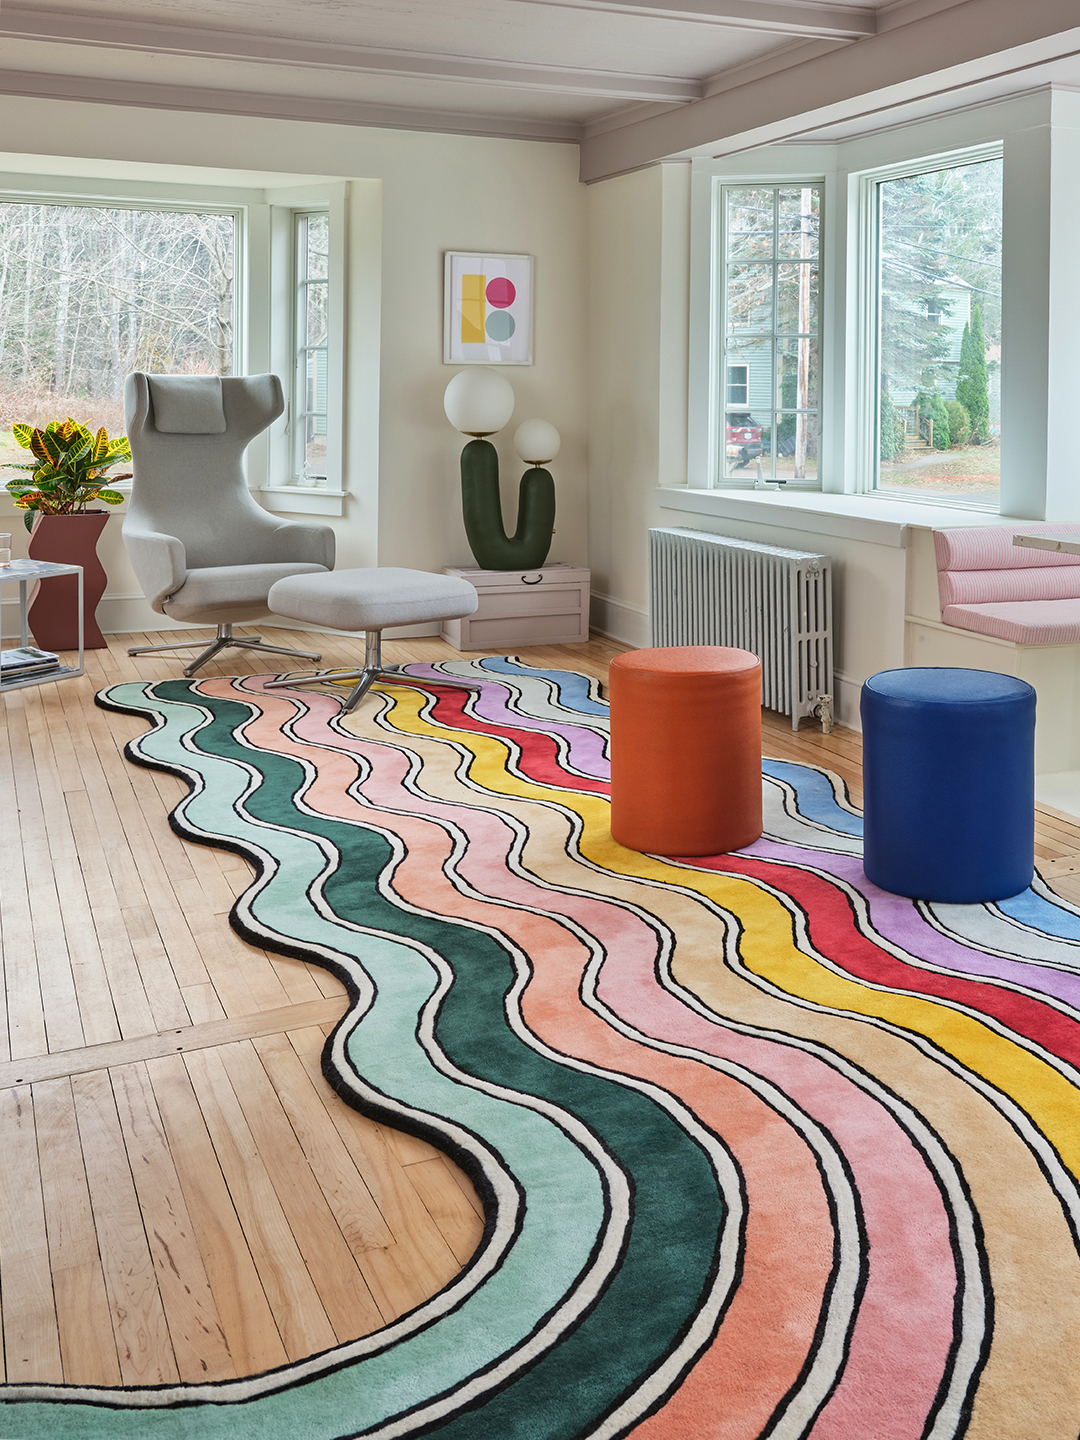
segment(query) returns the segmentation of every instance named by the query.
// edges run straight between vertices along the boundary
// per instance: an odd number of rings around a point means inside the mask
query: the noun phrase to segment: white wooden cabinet
[[[581,642],[589,639],[589,610],[590,570],[565,564],[552,564],[533,571],[499,571],[448,567],[444,573],[466,579],[478,589],[479,608],[472,616],[442,622],[441,637],[459,650],[497,650],[525,645]]]

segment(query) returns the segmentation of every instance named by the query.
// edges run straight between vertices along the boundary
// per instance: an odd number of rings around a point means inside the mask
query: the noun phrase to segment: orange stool
[[[761,721],[761,664],[756,656],[742,649],[714,646],[688,646],[636,650],[619,655],[611,662],[609,680],[611,735],[611,834],[616,841],[629,849],[666,855],[719,854],[749,845],[762,834]]]

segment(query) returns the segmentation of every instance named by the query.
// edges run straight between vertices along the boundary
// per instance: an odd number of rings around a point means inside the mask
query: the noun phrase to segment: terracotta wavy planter
[[[84,644],[87,649],[106,647],[106,642],[95,618],[95,611],[106,587],[106,575],[96,552],[97,541],[109,517],[105,511],[89,511],[68,515],[37,515],[27,551],[32,559],[82,566],[84,589]],[[29,610],[29,627],[36,643],[40,648],[59,651],[78,647],[78,576],[57,577],[40,582]]]

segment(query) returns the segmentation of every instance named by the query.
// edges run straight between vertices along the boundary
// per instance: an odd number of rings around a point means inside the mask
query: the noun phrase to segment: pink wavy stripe
[[[305,801],[323,813],[383,825],[402,836],[410,855],[394,877],[400,894],[426,909],[494,925],[521,944],[537,968],[523,1000],[528,1025],[554,1048],[625,1073],[649,1078],[684,1097],[701,1119],[723,1135],[745,1172],[749,1203],[744,1280],[715,1342],[660,1415],[640,1428],[659,1439],[678,1416],[688,1435],[733,1440],[756,1435],[797,1374],[807,1352],[831,1255],[832,1236],[814,1160],[796,1132],[743,1085],[696,1062],[667,1057],[626,1039],[582,1006],[577,992],[587,951],[564,927],[533,912],[502,908],[497,901],[564,912],[602,942],[607,953],[599,984],[599,996],[621,1019],[648,1035],[733,1061],[771,1080],[833,1134],[853,1171],[870,1244],[870,1273],[841,1382],[814,1432],[847,1440],[856,1432],[903,1440],[919,1435],[949,1352],[956,1275],[940,1191],[907,1136],[885,1108],[817,1058],[776,1042],[741,1035],[692,1011],[656,983],[656,937],[642,919],[602,899],[552,892],[512,872],[505,863],[513,832],[497,814],[412,795],[401,786],[409,764],[403,748],[327,732],[326,721],[340,711],[335,698],[309,694],[309,710],[294,726],[304,745],[287,739],[279,727],[296,711],[290,699],[276,694],[261,697],[266,710],[244,729],[250,742],[281,753],[302,754],[320,768]],[[427,817],[460,825],[471,841],[457,869],[491,903],[462,897],[441,874],[450,841]],[[354,759],[318,748],[325,742],[370,763],[362,794],[375,806],[409,808],[408,818],[360,806],[343,792],[357,772]],[[215,679],[200,686],[209,693],[236,696],[229,681]],[[716,1396],[724,1396],[724,1416],[716,1415]]]
[[[493,725],[543,732],[561,737],[568,745],[567,758],[571,766],[584,774],[607,781],[609,777],[609,764],[604,747],[604,736],[587,727],[587,719],[583,715],[581,724],[554,721],[538,717],[518,714],[507,705],[508,690],[499,681],[503,678],[492,675],[478,695],[473,707],[477,715]],[[422,679],[425,675],[446,678],[446,673],[431,665],[412,664],[407,667],[407,673]]]

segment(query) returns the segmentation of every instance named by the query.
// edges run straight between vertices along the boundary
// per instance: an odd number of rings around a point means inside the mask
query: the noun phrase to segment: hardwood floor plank
[[[120,1039],[120,1032],[107,970],[104,963],[93,911],[86,889],[84,874],[77,856],[64,856],[55,862],[56,884],[79,1011],[84,1044],[92,1045]]]
[[[161,1056],[210,1048],[279,1031],[323,1023],[335,1023],[345,1008],[339,1000],[332,998],[233,1018],[214,1019],[205,1023],[59,1054],[44,1054],[33,1059],[20,1059],[0,1064],[0,1088],[67,1075],[81,1074],[109,1067],[149,1060]]]
[[[67,1384],[120,1385],[121,1374],[84,1163],[71,1084],[66,1077],[32,1086],[40,1169],[64,1379]]]
[[[72,1083],[81,1146],[91,1198],[123,1383],[129,1385],[162,1384],[180,1379],[159,1288],[108,1073],[100,1069],[73,1078]]]
[[[323,1191],[309,1165],[296,1134],[250,1041],[223,1047],[219,1053],[277,1195],[327,1315],[339,1340],[367,1333],[381,1325],[382,1318]]]
[[[483,1220],[456,1185],[447,1186],[447,1165],[442,1155],[407,1166],[408,1177],[460,1264],[464,1265],[472,1255],[483,1235]]]
[[[79,860],[87,895],[91,897],[94,927],[120,1036],[126,1038],[151,1033],[154,1029],[153,1013],[128,935],[121,907],[114,886],[114,862],[96,825],[91,797],[84,791],[67,793],[68,808],[79,851]],[[145,900],[141,888],[136,885],[133,893],[141,900]]]
[[[330,1117],[322,1094],[316,1089],[285,1033],[257,1038],[252,1042],[314,1175],[354,1256],[358,1257],[363,1251],[393,1243],[393,1236],[375,1204]],[[343,1104],[331,1091],[332,1103]]]
[[[148,904],[123,908],[122,915],[126,931],[153,1017],[153,1029],[160,1031],[188,1026],[191,1022],[176,975],[162,938],[156,916]]]
[[[4,1160],[4,1176],[0,1191],[0,1294],[3,1298],[2,1318],[6,1381],[13,1384],[35,1381],[60,1383],[64,1375],[52,1282],[32,1099],[29,1086],[0,1091],[0,1144]]]
[[[180,1377],[188,1382],[234,1378],[237,1372],[220,1319],[145,1066],[138,1064],[118,1067],[110,1073],[122,1131]]]
[[[198,1244],[200,1255],[237,1374],[254,1374],[286,1363],[288,1358],[206,1125],[182,1056],[173,1055],[149,1061],[146,1066],[172,1158]]]
[[[232,1201],[288,1357],[294,1360],[335,1345],[336,1337],[250,1128],[222,1063],[220,1050],[191,1052],[183,1059]]]

